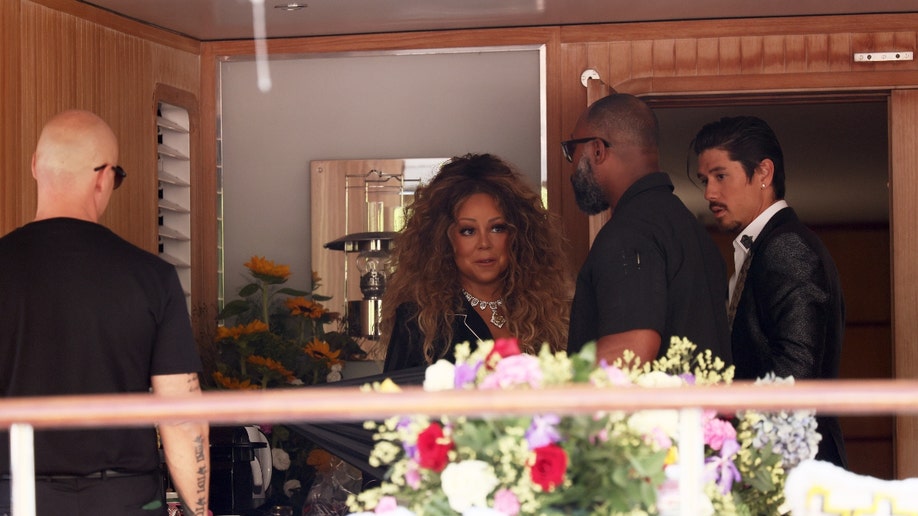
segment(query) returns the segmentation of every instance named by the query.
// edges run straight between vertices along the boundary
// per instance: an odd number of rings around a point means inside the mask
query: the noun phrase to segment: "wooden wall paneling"
[[[656,40],[652,42],[652,53],[654,76],[671,76],[675,75],[675,40],[671,39],[663,39],[661,40]]]
[[[72,107],[94,111],[109,123],[117,136],[119,143],[119,162],[128,174],[121,188],[112,195],[108,208],[100,221],[130,242],[150,252],[156,252],[156,161],[149,158],[155,155],[155,124],[149,105],[152,99],[152,75],[149,69],[150,53],[146,44],[139,39],[106,29],[84,21],[81,27],[88,44],[78,52],[79,67],[76,77],[89,78],[88,88],[80,88],[80,94]]]
[[[165,84],[189,92],[201,92],[201,54],[179,50],[157,44],[149,45],[151,56],[151,64],[152,80],[154,84]]]
[[[808,34],[805,38],[807,69],[808,72],[823,72],[828,71],[828,36],[825,34]]]
[[[740,38],[741,69],[743,74],[760,74],[763,72],[764,64],[763,38],[759,36],[748,36]]]
[[[25,5],[41,6],[132,36],[148,43],[163,45],[168,47],[193,53],[200,53],[200,42],[193,39],[121,16],[109,11],[103,10],[83,1],[71,0],[11,0],[20,2]]]
[[[697,40],[691,39],[680,38],[674,40],[674,74],[678,76],[687,74],[694,75],[698,67],[698,44]]]
[[[631,42],[631,54],[630,58],[631,72],[630,74],[633,79],[652,78],[654,74],[653,48],[654,44],[654,40],[639,40]],[[614,88],[614,84],[609,83],[604,79],[610,86]]]
[[[718,74],[720,69],[719,52],[719,39],[707,37],[697,39],[697,70],[693,73],[681,73],[680,76],[692,75],[707,76]]]
[[[785,45],[786,38],[782,36],[764,36],[762,40],[762,72],[768,74],[780,73],[784,71],[786,66],[785,59],[786,50]]]
[[[596,52],[608,52],[609,46],[605,44],[576,44],[562,49],[560,88],[560,122],[561,132],[559,141],[569,139],[580,113],[577,109],[582,109],[586,102],[586,89],[580,81],[581,73],[587,69],[595,69],[600,75],[609,74],[610,59],[607,53],[604,58],[597,57]],[[585,260],[589,244],[588,217],[578,208],[569,180],[573,165],[562,158],[556,175],[563,177],[559,184],[559,189],[554,197],[559,200],[559,214],[565,226],[564,232],[567,242],[565,250],[573,274]],[[556,152],[560,151],[558,142],[553,144]],[[552,152],[553,142],[549,141],[549,152]],[[612,59],[613,68],[617,61]]]
[[[891,205],[893,328],[895,373],[897,378],[918,378],[918,318],[914,315],[918,304],[918,262],[914,258],[918,253],[918,205],[914,201],[918,196],[918,112],[918,89],[892,91],[890,99],[889,110],[891,175],[890,180]],[[918,477],[918,416],[898,416],[896,427],[896,470],[898,478]]]
[[[208,47],[204,45],[199,61],[199,108],[197,145],[200,150],[199,156],[194,162],[200,171],[192,179],[192,232],[199,237],[192,247],[192,268],[196,271],[192,278],[191,316],[196,338],[204,369],[203,382],[211,384],[212,373],[216,370],[216,351],[213,345],[213,338],[216,330],[218,297],[217,218],[218,213],[217,194],[220,179],[218,175],[218,162],[217,101],[217,60]]]
[[[566,184],[566,174],[562,173],[567,163],[562,154],[557,143],[564,139],[562,130],[561,101],[563,75],[563,61],[561,57],[559,30],[553,30],[545,46],[545,60],[546,72],[545,76],[546,112],[547,158],[547,176],[545,182],[549,211],[560,217],[561,211],[561,202],[560,193]]]
[[[806,72],[807,66],[807,46],[806,37],[802,35],[792,35],[790,36],[785,36],[785,73],[801,73]]]
[[[828,71],[850,71],[853,60],[853,54],[851,51],[851,35],[847,33],[831,34],[828,37]]]
[[[26,219],[23,210],[22,193],[26,179],[30,178],[23,169],[25,151],[22,150],[21,113],[19,99],[21,91],[20,3],[12,1],[0,2],[0,46],[3,50],[0,60],[0,115],[0,139],[4,152],[0,152],[0,236],[23,224]]]
[[[630,42],[615,41],[601,46],[609,53],[606,55],[608,63],[608,74],[605,74],[601,68],[600,71],[602,80],[610,85],[613,78],[626,76],[630,78],[632,71],[632,46]],[[597,44],[592,44],[589,48],[595,48]]]
[[[719,63],[718,70],[718,75],[738,75],[742,73],[742,62],[741,37],[723,37],[719,38],[718,51],[718,59]]]

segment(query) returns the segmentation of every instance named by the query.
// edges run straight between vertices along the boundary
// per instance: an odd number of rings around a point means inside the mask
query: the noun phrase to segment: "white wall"
[[[223,62],[221,68],[222,141],[225,284],[227,300],[235,297],[244,280],[242,264],[255,254],[292,266],[291,287],[304,287],[309,276],[310,227],[323,221],[310,219],[309,164],[311,160],[436,157],[489,152],[517,165],[537,189],[545,173],[542,129],[541,58],[539,48],[515,48],[508,51],[475,51],[414,55],[368,55],[307,57],[271,60],[269,67],[274,86],[267,94],[258,91],[254,61]]]

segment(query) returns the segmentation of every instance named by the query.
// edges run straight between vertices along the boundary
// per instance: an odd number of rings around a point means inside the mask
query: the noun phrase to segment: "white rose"
[[[284,492],[287,497],[291,497],[294,493],[302,487],[300,481],[296,479],[292,479],[287,481],[283,484],[283,488]]]
[[[492,467],[483,461],[473,460],[467,460],[457,463],[450,463],[443,471],[440,478],[443,491],[447,495],[450,506],[454,511],[461,513],[473,507],[487,507],[487,497],[498,485],[498,481]]]
[[[647,435],[652,434],[654,430],[658,430],[662,432],[671,439],[677,435],[679,422],[679,412],[675,410],[646,410],[637,412],[631,415],[628,420],[628,426],[642,435]]]
[[[285,471],[289,468],[291,464],[291,460],[289,454],[282,449],[278,448],[271,449],[273,467],[280,471]]]
[[[445,359],[441,359],[427,368],[425,372],[425,379],[423,385],[424,391],[434,391],[453,390],[455,381],[455,365]]]
[[[682,386],[684,382],[680,377],[670,375],[660,371],[654,371],[641,375],[635,382],[638,386],[645,387],[678,387]]]

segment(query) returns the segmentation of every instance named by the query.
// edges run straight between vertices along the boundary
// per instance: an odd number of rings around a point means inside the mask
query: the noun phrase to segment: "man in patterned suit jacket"
[[[780,377],[792,376],[796,379],[825,379],[838,377],[845,321],[844,303],[838,274],[833,260],[819,238],[801,222],[785,200],[785,180],[782,150],[775,134],[765,121],[751,116],[725,117],[704,126],[691,144],[698,158],[698,176],[705,187],[705,196],[720,228],[735,235],[734,246],[735,273],[729,282],[728,322],[730,326],[736,379],[756,379],[772,371]],[[847,467],[844,443],[836,417],[819,416],[817,420],[822,437],[817,458]]]

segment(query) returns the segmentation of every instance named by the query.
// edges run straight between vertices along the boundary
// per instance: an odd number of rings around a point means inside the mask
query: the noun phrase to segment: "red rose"
[[[531,478],[533,482],[541,487],[543,491],[550,491],[556,486],[560,485],[563,481],[566,470],[568,458],[565,451],[559,446],[555,444],[545,445],[534,450],[535,456],[531,463],[530,472]]]
[[[495,340],[494,345],[484,362],[489,366],[493,366],[493,361],[498,360],[494,357],[503,358],[521,354],[517,338],[501,338]]]
[[[418,455],[418,461],[420,466],[438,472],[442,471],[446,466],[448,462],[447,453],[454,448],[453,442],[444,436],[442,427],[436,423],[431,423],[427,428],[418,435],[417,443]]]

